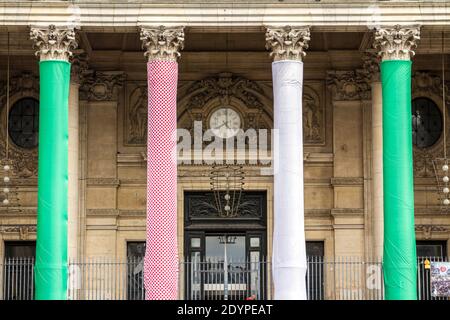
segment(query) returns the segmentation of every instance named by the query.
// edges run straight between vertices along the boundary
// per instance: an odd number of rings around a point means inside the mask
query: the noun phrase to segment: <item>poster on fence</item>
[[[450,297],[450,262],[431,262],[431,293],[433,297]]]

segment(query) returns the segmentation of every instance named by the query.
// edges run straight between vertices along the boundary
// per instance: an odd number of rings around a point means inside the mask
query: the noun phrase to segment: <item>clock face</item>
[[[213,112],[210,118],[210,127],[214,134],[218,137],[226,139],[235,136],[238,132],[241,126],[241,120],[239,114],[231,108],[220,108]]]

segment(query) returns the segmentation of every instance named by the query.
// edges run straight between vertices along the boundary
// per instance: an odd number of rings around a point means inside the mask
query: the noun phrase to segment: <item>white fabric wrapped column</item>
[[[309,28],[268,28],[266,36],[267,47],[272,49],[272,55],[275,60],[272,65],[274,101],[274,129],[278,131],[278,137],[275,141],[274,156],[274,208],[273,263],[274,298],[278,300],[307,300],[305,279],[307,267],[306,256],[304,222],[303,149],[302,106],[303,66],[302,58],[309,39]]]

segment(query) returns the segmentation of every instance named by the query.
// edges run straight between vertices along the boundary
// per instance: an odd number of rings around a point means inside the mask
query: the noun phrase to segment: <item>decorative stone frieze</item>
[[[373,82],[379,82],[380,80],[380,57],[374,52],[366,51],[368,52],[365,52],[362,58],[363,62],[363,67],[361,71],[360,69],[360,73],[369,84]]]
[[[80,88],[80,99],[94,101],[113,100],[117,100],[117,89],[122,87],[124,83],[126,78],[125,73],[121,71],[100,72],[91,71],[83,74],[83,82]]]
[[[30,233],[36,233],[37,229],[38,228],[34,225],[2,225],[4,226],[0,226],[0,233],[13,234],[18,234],[21,241],[22,240],[29,240],[30,238]]]
[[[418,232],[422,232],[426,240],[431,239],[433,233],[444,233],[448,232],[449,229],[443,226],[435,225],[428,225],[422,224],[424,225],[416,225],[415,227],[415,231]]]
[[[84,79],[85,74],[88,72],[88,62],[89,58],[87,54],[85,52],[82,52],[78,53],[74,53],[71,59],[70,58],[71,66],[71,82],[77,83],[77,84],[81,85]]]
[[[359,70],[355,71],[327,71],[327,84],[332,93],[333,100],[343,101],[354,100],[370,100],[370,93],[371,89],[369,83],[367,83],[365,74]]]

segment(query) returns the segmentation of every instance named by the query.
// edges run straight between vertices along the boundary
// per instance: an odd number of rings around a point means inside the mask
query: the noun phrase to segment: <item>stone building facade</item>
[[[443,109],[449,105],[449,82],[444,82],[445,96],[443,101],[443,77],[450,80],[449,65],[450,14],[442,1],[421,1],[421,11],[415,1],[320,1],[227,1],[211,4],[207,1],[177,1],[144,3],[147,1],[24,1],[19,4],[0,0],[0,110],[1,114],[0,153],[4,159],[7,151],[12,164],[10,204],[0,208],[0,259],[5,258],[8,244],[36,240],[37,172],[37,144],[28,145],[14,137],[6,126],[8,103],[10,116],[20,103],[39,100],[39,71],[29,31],[32,25],[76,25],[77,49],[73,51],[69,107],[69,258],[76,259],[91,257],[125,258],[133,248],[130,244],[145,242],[146,195],[147,73],[139,28],[146,25],[185,26],[184,50],[180,51],[177,113],[178,127],[193,130],[195,121],[201,121],[206,129],[212,114],[226,103],[238,114],[242,128],[273,129],[272,60],[266,47],[265,28],[274,25],[309,26],[311,34],[304,62],[303,120],[305,223],[306,240],[311,243],[311,253],[328,257],[355,256],[366,258],[379,257],[382,251],[382,188],[380,160],[382,150],[381,129],[381,88],[372,27],[398,25],[420,25],[420,36],[413,60],[412,96],[416,102],[423,98],[432,117],[428,135],[414,145],[414,177],[416,237],[420,244],[442,249],[445,256],[449,255],[450,215],[442,205],[432,160],[443,156],[445,139],[443,129],[448,130],[448,114],[443,118]],[[228,233],[260,238],[262,255],[272,256],[274,176],[262,175],[259,164],[243,165],[245,176],[244,193],[259,195],[257,208],[243,224],[219,221],[210,225],[195,224],[196,197],[206,197],[210,189],[211,166],[202,163],[178,165],[178,235],[180,260],[191,254],[190,239],[220,233]]]

